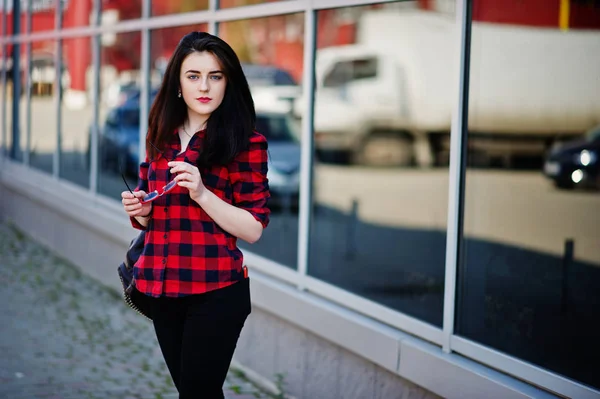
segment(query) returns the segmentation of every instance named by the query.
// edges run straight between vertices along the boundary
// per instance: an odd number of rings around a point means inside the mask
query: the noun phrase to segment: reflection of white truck
[[[317,150],[345,151],[352,155],[355,162],[373,165],[406,165],[413,162],[423,166],[447,162],[451,116],[458,98],[456,29],[457,25],[452,17],[421,11],[393,13],[384,11],[369,11],[360,18],[357,45],[326,48],[317,52],[315,108],[315,143]],[[600,33],[596,31],[568,31],[473,22],[472,35],[469,108],[470,149],[490,160],[497,158],[506,161],[515,155],[542,155],[553,140],[580,134],[600,121]],[[300,98],[295,111],[302,115]]]

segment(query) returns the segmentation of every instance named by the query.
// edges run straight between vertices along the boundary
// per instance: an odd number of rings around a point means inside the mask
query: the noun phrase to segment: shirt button
[[[165,239],[167,239],[168,235],[166,234],[164,234],[163,237]]]
[[[164,209],[164,212],[168,212],[168,208],[166,206]]]
[[[166,264],[166,259],[163,259],[162,262],[162,264]]]

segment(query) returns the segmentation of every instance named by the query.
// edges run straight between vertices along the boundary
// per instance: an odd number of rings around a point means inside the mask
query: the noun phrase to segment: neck
[[[204,128],[209,117],[202,115],[193,115],[189,112],[187,118],[183,125],[185,129],[188,133],[192,135],[198,131]]]

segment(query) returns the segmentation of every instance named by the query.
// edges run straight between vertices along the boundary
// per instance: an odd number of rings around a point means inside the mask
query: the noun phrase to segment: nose
[[[200,79],[199,88],[200,91],[204,92],[208,91],[208,80],[206,77],[202,79]]]

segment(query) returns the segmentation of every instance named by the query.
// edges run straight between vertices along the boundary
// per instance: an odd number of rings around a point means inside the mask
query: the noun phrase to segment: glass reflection
[[[265,18],[228,22],[219,25],[220,36],[232,46],[240,59],[251,89],[257,113],[256,130],[267,137],[269,144],[269,183],[272,197],[270,203],[272,211],[270,224],[259,241],[250,246],[240,241],[240,247],[271,259],[291,268],[295,268],[297,263],[298,221],[297,209],[300,177],[300,158],[299,127],[301,122],[292,115],[293,103],[301,92],[300,80],[303,70],[303,37],[304,17],[302,13]]]
[[[275,2],[282,1],[284,0],[219,0],[218,3],[220,8],[227,8],[243,6]]]
[[[130,185],[134,188],[137,183],[137,172],[139,165],[139,102],[141,78],[140,73],[140,66],[141,36],[140,32],[118,33],[113,40],[107,41],[103,38],[101,50],[100,85],[101,99],[98,105],[99,113],[98,164],[99,162],[98,192],[120,201],[120,193],[126,188],[121,177],[121,170],[125,174]]]
[[[417,1],[319,11],[316,53],[315,146],[319,163],[315,164],[314,185],[315,198],[310,253],[309,274],[369,299],[438,326],[442,325],[448,181],[447,167],[432,168],[436,159],[433,153],[437,137],[447,137],[450,129],[451,102],[446,91],[453,81],[451,72],[439,73],[436,64],[451,65],[453,46],[448,46],[448,33],[454,29],[454,18],[445,14],[421,10]],[[296,112],[303,114],[302,103],[298,102]]]
[[[84,187],[89,187],[90,151],[94,101],[92,95],[93,79],[94,79],[91,61],[92,40],[88,37],[63,40],[63,54],[65,61],[65,77],[62,81],[63,91],[62,95],[61,108],[62,117],[61,122],[61,138],[60,177],[64,178]]]
[[[125,1],[121,0],[102,0],[101,7],[102,9],[100,17],[101,23],[103,25],[108,25],[116,23],[120,21],[125,20],[141,18],[142,14],[142,0],[129,0]],[[168,0],[161,0],[162,2],[166,2]],[[151,1],[155,2],[156,0]],[[99,1],[101,0],[94,0]]]
[[[6,55],[5,79],[5,85],[3,88],[3,93],[5,102],[4,107],[5,107],[3,115],[4,116],[3,125],[5,137],[6,153],[7,156],[14,158],[16,148],[14,147],[13,124],[14,87],[13,80],[13,46],[8,44],[5,48],[7,53]]]
[[[57,49],[57,41],[40,41],[32,43],[32,55],[30,68],[31,74],[31,85],[29,89],[31,93],[31,142],[29,160],[32,167],[48,173],[53,173],[53,159],[57,143],[57,117],[54,96],[57,89],[55,86],[58,69],[55,63],[55,56]],[[61,80],[65,78],[65,70],[63,66]]]
[[[94,0],[78,0],[74,1],[62,1],[62,24],[63,28],[69,28],[89,25],[92,17]],[[33,15],[35,16],[35,10]]]
[[[600,389],[597,371],[600,367],[600,328],[595,320],[600,311],[600,186],[598,159],[600,148],[600,108],[598,71],[600,67],[600,9],[586,6],[586,2],[571,2],[573,14],[559,26],[558,19],[532,9],[525,16],[517,9],[498,3],[475,1],[472,37],[467,178],[466,182],[463,262],[459,271],[457,333],[501,351]],[[558,4],[547,8],[555,16],[562,12]]]
[[[209,0],[172,0],[168,1],[152,1],[151,8],[151,14],[155,16],[173,14],[197,11],[202,10],[208,9]]]
[[[161,82],[169,60],[175,48],[183,36],[193,31],[199,31],[206,32],[208,28],[207,24],[203,23],[201,24],[181,26],[170,28],[151,30],[151,49],[150,53],[151,63],[151,85],[152,89],[150,95],[150,102],[152,101]]]
[[[7,141],[8,137],[7,123],[6,120],[8,112],[7,107],[8,88],[6,82],[8,78],[7,72],[9,64],[6,54],[5,46],[1,44],[0,49],[0,94],[2,98],[2,102],[0,105],[0,132],[2,143],[1,149],[3,157],[8,154],[8,145]],[[2,22],[2,18],[0,18],[0,25]],[[2,27],[0,26],[0,32]]]

